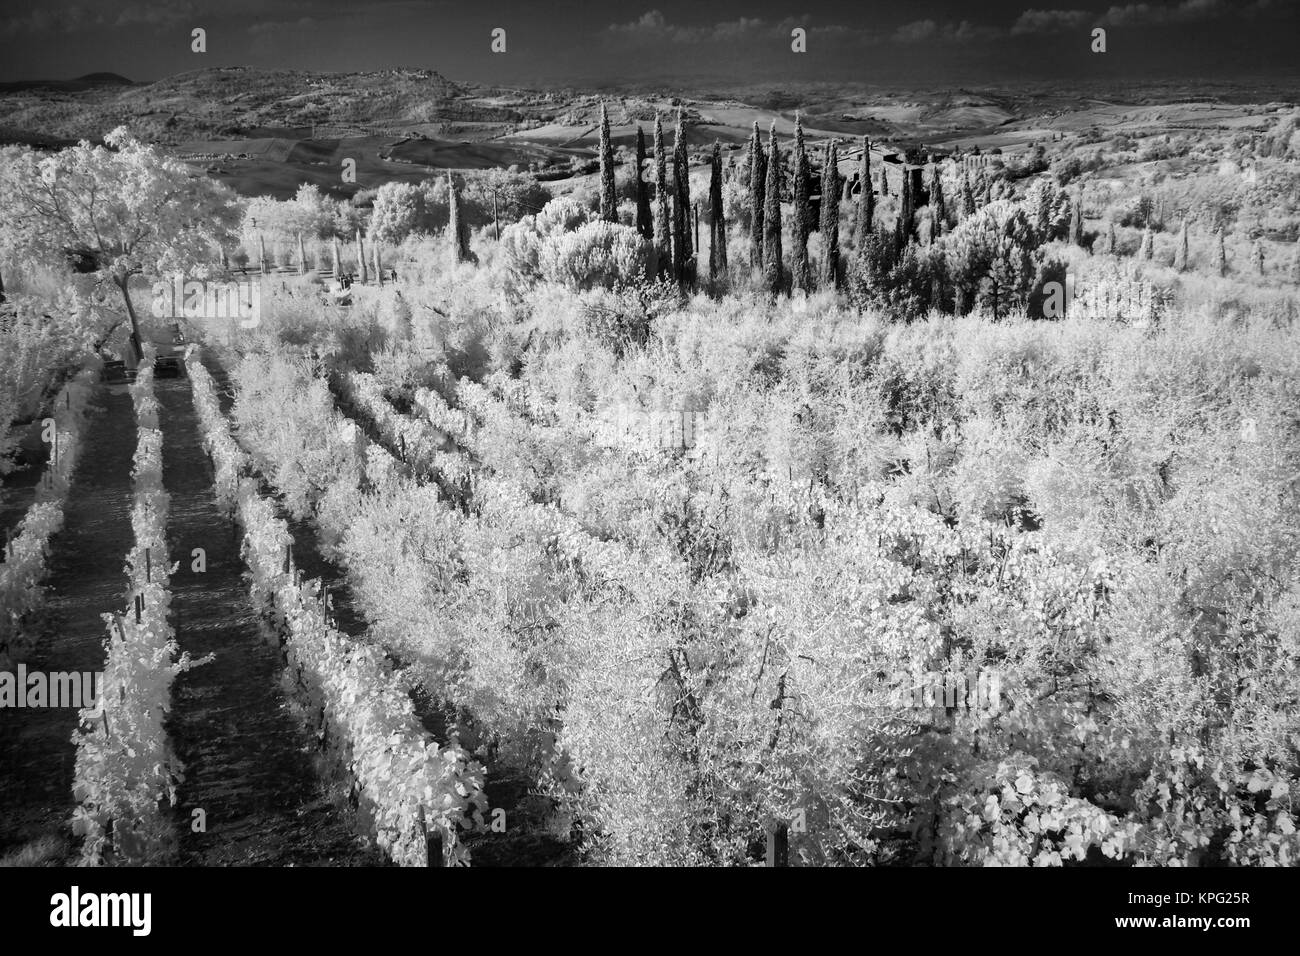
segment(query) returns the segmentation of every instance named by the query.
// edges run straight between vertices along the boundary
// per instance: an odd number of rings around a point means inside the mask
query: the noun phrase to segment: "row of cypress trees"
[[[826,249],[818,274],[814,277],[806,243],[812,231],[811,172],[801,118],[796,117],[792,164],[793,247],[790,253],[790,289],[809,292],[818,284],[837,285],[840,272],[839,219],[840,178],[838,172],[838,145],[832,140],[827,146],[822,169],[819,231]],[[748,161],[751,220],[751,267],[762,274],[763,286],[774,294],[784,291],[786,281],[783,260],[780,190],[781,176],[781,155],[774,121],[770,127],[767,151],[763,149],[759,127],[755,120],[749,143]],[[857,218],[858,228],[869,229],[874,202],[869,184],[869,144],[864,136],[861,180],[865,185],[860,195]]]
[[[750,216],[750,266],[770,292],[811,291],[817,286],[838,286],[842,270],[839,229],[841,178],[838,173],[839,147],[835,141],[828,142],[821,170],[820,231],[825,251],[815,276],[806,246],[813,227],[811,183],[812,172],[801,118],[797,116],[792,159],[794,217],[788,274],[783,246],[781,195],[782,155],[773,121],[765,149],[757,121],[753,124],[747,160]],[[636,229],[656,247],[660,276],[672,276],[683,288],[693,285],[697,279],[688,162],[682,116],[679,110],[673,144],[671,177],[661,115],[655,118],[652,157],[647,156],[644,130],[637,128]],[[931,222],[937,236],[947,229],[948,213],[938,166],[932,166],[927,199],[916,197],[912,175],[904,175],[893,238],[897,249],[905,248],[916,237],[916,207],[927,200],[933,211]],[[727,273],[727,256],[720,145],[716,140],[712,151],[709,197],[709,278],[712,283]],[[600,217],[608,222],[618,222],[613,153],[607,107],[602,103],[600,115]],[[858,199],[854,219],[857,251],[867,248],[865,238],[874,231],[875,199],[871,184],[870,142],[863,136]],[[963,179],[961,214],[974,213],[976,201],[968,179]],[[652,158],[654,189],[653,206],[648,184],[647,160]],[[882,176],[882,194],[889,188]]]
[[[656,115],[653,136],[653,177],[655,186],[653,211],[647,180],[647,156],[644,130],[637,126],[636,149],[637,169],[635,197],[637,231],[655,246],[660,277],[670,275],[684,288],[696,282],[697,251],[694,247],[693,230],[699,226],[693,217],[689,173],[689,165],[682,114],[678,112],[672,155],[671,180],[661,115]],[[715,142],[712,158],[709,273],[711,281],[726,271],[726,236],[722,202],[721,159],[720,144]],[[607,107],[601,104],[599,148],[600,162],[600,217],[607,222],[618,222],[613,153]]]

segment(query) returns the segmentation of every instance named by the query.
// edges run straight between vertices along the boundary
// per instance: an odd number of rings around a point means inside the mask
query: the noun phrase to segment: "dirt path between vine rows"
[[[64,528],[51,540],[47,602],[39,623],[39,637],[24,662],[29,671],[102,671],[106,629],[100,613],[123,611],[127,586],[124,560],[134,538],[129,518],[132,500],[131,462],[136,446],[136,422],[126,385],[105,386],[98,401],[105,410],[86,421],[83,448],[66,503]],[[75,750],[70,738],[79,721],[77,709],[45,707],[0,710],[0,855],[46,837],[57,847],[42,855],[48,860],[70,855],[75,849],[70,827]]]
[[[237,537],[215,498],[210,461],[200,442],[201,427],[194,410],[189,379],[157,381],[164,441],[164,483],[171,497],[169,528],[173,560],[181,562],[172,579],[174,621],[180,648],[197,658],[214,652],[216,659],[177,677],[169,726],[175,752],[186,768],[176,815],[182,864],[192,865],[379,865],[384,858],[356,836],[353,817],[344,802],[345,787],[330,771],[286,683],[281,655],[265,622],[251,604]],[[203,548],[207,568],[202,574],[192,570],[194,548]],[[203,809],[207,832],[195,832],[195,809]]]
[[[35,501],[37,485],[45,470],[42,464],[29,464],[24,467],[17,468],[3,477],[3,483],[0,487],[0,546],[11,537],[17,534],[19,525],[30,507]]]

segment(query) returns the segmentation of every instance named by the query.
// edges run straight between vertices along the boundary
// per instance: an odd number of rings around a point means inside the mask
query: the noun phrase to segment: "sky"
[[[339,72],[401,68],[432,69],[458,82],[549,87],[686,80],[771,86],[820,80],[928,87],[959,83],[1012,84],[1029,81],[1294,78],[1299,72],[1300,0],[1175,0],[1117,4],[1070,0],[894,0],[746,0],[605,0],[229,0],[0,0],[0,80],[64,79],[107,70],[141,82],[206,67],[245,66]],[[1091,51],[1093,29],[1106,30],[1106,53]],[[193,29],[206,30],[206,53],[191,50]],[[806,30],[806,53],[792,51],[792,30]],[[505,30],[505,53],[491,51],[494,29]]]

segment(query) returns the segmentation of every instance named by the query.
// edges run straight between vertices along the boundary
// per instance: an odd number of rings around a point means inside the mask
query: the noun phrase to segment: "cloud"
[[[911,22],[898,27],[891,36],[895,43],[907,44],[929,42],[965,43],[991,40],[1002,36],[1003,31],[995,27],[974,24],[967,20],[939,23],[932,19],[926,19]]]
[[[910,22],[901,26],[893,33],[893,41],[904,43],[922,42],[932,38],[938,31],[938,24],[932,19],[928,19]]]
[[[262,21],[250,25],[246,31],[251,35],[256,36],[288,30],[300,30],[316,26],[318,22],[315,18],[304,16],[295,21]]]
[[[651,9],[634,21],[609,25],[604,32],[606,38],[641,45],[668,43],[687,45],[725,44],[757,39],[789,39],[793,29],[800,27],[806,29],[810,40],[872,40],[876,35],[862,28],[835,24],[821,25],[811,23],[805,19],[790,17],[777,21],[749,17],[703,25],[690,26],[673,24],[657,9]]]
[[[667,42],[683,44],[694,44],[724,40],[731,40],[764,31],[765,21],[760,18],[742,18],[706,26],[682,26],[669,23],[660,10],[654,9],[645,13],[637,20],[622,24],[611,24],[606,31],[610,35],[639,42]]]
[[[0,36],[10,37],[27,34],[72,33],[96,28],[104,24],[104,15],[101,8],[74,3],[65,6],[49,5],[36,7],[25,17],[13,16],[6,19],[0,30]]]
[[[1110,7],[1098,20],[1099,26],[1121,26],[1195,22],[1213,19],[1232,13],[1243,13],[1244,6],[1231,4],[1224,0],[1184,0],[1173,6],[1140,3]]]
[[[119,13],[114,22],[114,26],[121,27],[141,25],[159,27],[170,26],[183,21],[193,21],[197,16],[192,3],[183,1],[171,4],[143,3],[128,3]]]
[[[1183,0],[1173,5],[1142,2],[1111,6],[1101,14],[1079,9],[1026,9],[1012,26],[1010,32],[1012,36],[1052,33],[1089,26],[1119,27],[1202,22],[1229,16],[1254,17],[1283,11],[1292,0],[1251,0],[1247,2],[1233,2],[1229,0]]]
[[[1095,15],[1085,10],[1052,10],[1029,9],[1024,11],[1012,26],[1010,32],[1014,36],[1033,34],[1052,33],[1081,28],[1089,24]]]

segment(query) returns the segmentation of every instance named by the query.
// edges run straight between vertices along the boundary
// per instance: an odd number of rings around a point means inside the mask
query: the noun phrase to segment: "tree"
[[[960,193],[961,213],[961,217],[963,220],[974,214],[976,210],[976,206],[968,172],[963,172],[961,189]]]
[[[654,241],[654,228],[648,189],[644,177],[645,171],[646,147],[643,129],[638,124],[636,142],[636,183],[635,187],[636,203],[636,229],[645,238]]]
[[[1031,253],[1036,233],[1033,225],[1018,203],[999,199],[964,220],[942,239],[934,253],[944,258],[944,270],[952,286],[959,314],[978,304],[998,318],[1013,308],[1027,306],[1037,269]]]
[[[1189,265],[1189,247],[1188,224],[1184,217],[1176,243],[1173,268],[1179,272],[1185,272]]]
[[[491,224],[498,230],[504,225],[518,221],[525,216],[539,212],[550,200],[550,195],[532,175],[498,168],[467,170],[457,173],[462,219],[466,227],[471,229]],[[445,179],[439,177],[424,182],[425,206],[421,227],[428,231],[442,228],[446,221],[443,208],[448,202]]]
[[[727,241],[722,178],[722,165],[720,143],[715,140],[712,154],[710,188],[710,240],[709,273],[710,281],[714,282],[727,275]]]
[[[896,231],[895,238],[896,244],[901,251],[912,241],[915,229],[915,198],[913,194],[912,179],[908,168],[904,165],[903,172],[899,214],[896,220]]]
[[[1228,270],[1227,265],[1224,237],[1222,230],[1216,230],[1213,248],[1213,266],[1216,273],[1221,276],[1226,276]]]
[[[1071,208],[1071,215],[1068,238],[1071,243],[1077,246],[1083,246],[1082,191],[1075,193]]]
[[[382,184],[375,194],[370,224],[370,233],[372,237],[391,244],[399,244],[417,228],[424,206],[424,199],[421,190],[413,184],[393,181]]]
[[[780,293],[784,287],[782,252],[782,231],[780,197],[780,155],[776,135],[775,119],[771,124],[769,138],[769,153],[767,159],[767,181],[765,185],[765,202],[763,215],[762,258],[764,285],[774,295]]]
[[[685,286],[695,282],[695,261],[691,230],[691,206],[689,176],[689,163],[684,134],[682,114],[679,110],[675,134],[673,171],[674,175],[674,237],[673,250],[674,272],[680,285]]]
[[[1007,234],[998,238],[988,270],[981,282],[979,289],[979,302],[995,321],[999,319],[1013,308],[1025,306],[1035,272],[1031,254]]]
[[[761,269],[764,262],[763,250],[766,176],[766,162],[757,121],[754,120],[749,147],[750,204],[751,208],[751,268]]]
[[[807,241],[811,230],[811,217],[809,191],[809,176],[802,121],[797,113],[793,162],[793,209],[791,265],[791,283],[794,290],[811,291],[812,277],[808,259]],[[822,203],[825,208],[828,191],[827,182],[822,183]]]
[[[1151,227],[1147,226],[1144,231],[1138,254],[1139,261],[1150,261],[1153,257],[1153,235]]]
[[[1115,256],[1119,255],[1118,241],[1113,221],[1108,221],[1107,226],[1107,252]]]
[[[1291,268],[1291,278],[1293,282],[1300,283],[1300,240],[1294,244]]]
[[[458,263],[468,261],[471,256],[469,248],[467,227],[463,217],[459,192],[449,170],[447,177],[447,185],[449,193],[449,220],[447,232],[452,250],[454,261]]]
[[[187,166],[135,141],[122,126],[105,135],[106,148],[85,142],[46,156],[24,149],[0,170],[0,250],[10,259],[22,262],[63,261],[71,254],[93,263],[100,280],[114,284],[121,294],[132,329],[132,341],[137,361],[143,358],[139,324],[129,287],[133,275],[162,278],[187,274],[207,275],[214,245],[230,237],[238,221],[235,198],[226,188],[205,177],[194,177]]]
[[[1252,251],[1252,262],[1254,266],[1256,274],[1261,276],[1265,274],[1265,259],[1263,247],[1261,241],[1257,239],[1254,244]]]
[[[825,253],[822,264],[821,280],[824,287],[836,287],[839,280],[839,217],[838,158],[837,143],[833,140],[828,144],[822,176],[822,188],[820,232],[822,236]]]
[[[663,276],[672,269],[672,260],[671,223],[669,209],[669,188],[667,174],[667,165],[661,116],[657,114],[654,131],[654,144],[656,179],[656,207],[655,240],[659,275]]]
[[[880,192],[881,196],[885,196],[889,195],[888,176],[888,164],[882,164],[880,178]]]
[[[931,173],[929,189],[930,193],[929,199],[934,227],[934,235],[938,236],[946,232],[948,223],[948,214],[942,187],[942,179],[939,165],[935,164],[931,166]]]
[[[857,251],[860,255],[866,249],[866,238],[873,228],[874,208],[874,193],[870,173],[870,147],[868,138],[864,136],[862,140],[862,155],[859,172],[859,193],[854,232]]]
[[[1040,177],[1032,183],[1026,193],[1025,201],[1040,244],[1054,240],[1068,238],[1072,211],[1069,195],[1058,187],[1050,178]]]
[[[614,161],[611,142],[610,127],[606,105],[602,102],[600,110],[600,126],[599,143],[601,191],[600,196],[600,219],[610,222],[617,222],[617,199],[615,185]]]

